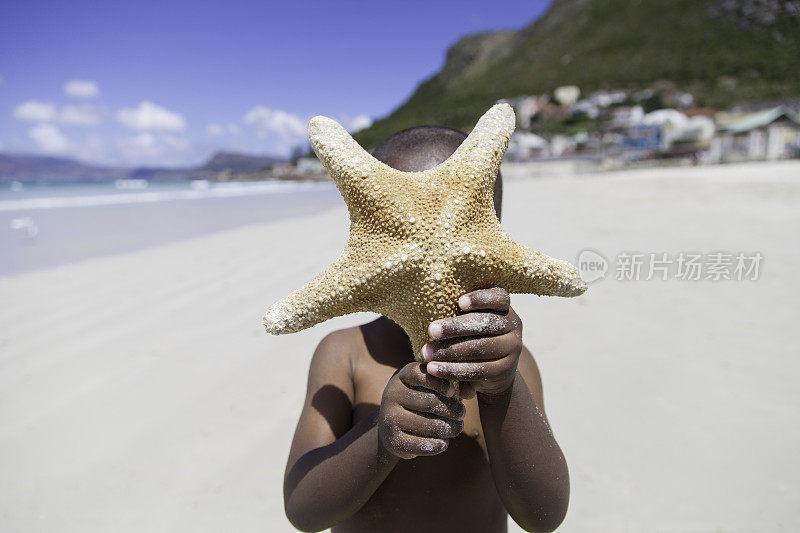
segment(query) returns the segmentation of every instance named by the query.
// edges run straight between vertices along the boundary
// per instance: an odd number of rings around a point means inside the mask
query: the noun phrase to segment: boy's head
[[[468,136],[462,132],[454,129],[432,126],[424,126],[412,128],[398,132],[381,143],[373,152],[374,157],[384,163],[398,170],[409,172],[418,172],[432,168],[448,159]],[[494,202],[498,220],[501,215],[502,191],[503,187],[501,176],[499,172],[494,187]]]

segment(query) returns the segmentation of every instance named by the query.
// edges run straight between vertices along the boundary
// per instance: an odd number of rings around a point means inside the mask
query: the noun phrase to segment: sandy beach
[[[525,322],[525,340],[537,359],[543,375],[547,413],[570,466],[573,497],[561,532],[794,531],[800,530],[800,387],[799,291],[795,271],[800,261],[800,161],[700,168],[647,170],[508,182],[505,193],[503,225],[519,242],[574,262],[582,249],[593,249],[612,262],[620,253],[759,252],[763,255],[759,280],[616,280],[613,269],[579,299],[547,299],[518,294],[511,302]],[[282,482],[284,463],[303,396],[308,363],[316,343],[331,330],[365,321],[369,315],[341,317],[292,336],[270,337],[262,331],[261,315],[272,302],[311,278],[336,257],[347,235],[347,214],[343,205],[322,212],[251,225],[125,253],[100,257],[0,278],[0,489],[0,530],[21,532],[294,531],[283,515]]]

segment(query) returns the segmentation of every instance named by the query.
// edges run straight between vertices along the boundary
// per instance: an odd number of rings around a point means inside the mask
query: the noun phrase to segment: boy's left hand
[[[461,382],[461,397],[469,398],[473,391],[491,396],[505,391],[514,383],[518,360],[522,347],[522,321],[510,306],[510,297],[508,292],[500,287],[467,293],[459,298],[459,306],[466,314],[431,322],[428,333],[433,340],[422,347],[422,356],[427,363],[427,372],[434,376]]]

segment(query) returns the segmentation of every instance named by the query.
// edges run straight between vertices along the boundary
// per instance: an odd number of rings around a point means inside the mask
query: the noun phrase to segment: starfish
[[[518,244],[502,228],[493,205],[493,184],[515,125],[515,116],[509,104],[496,105],[486,112],[457,150],[444,162],[424,172],[401,172],[373,158],[336,122],[321,115],[310,120],[309,135],[312,146],[341,193],[350,213],[350,233],[345,248],[333,264],[301,288],[274,304],[264,315],[265,330],[273,334],[294,333],[336,316],[369,310],[386,316],[404,329],[410,338],[416,359],[421,360],[421,348],[428,340],[428,325],[434,320],[458,315],[458,297],[481,288],[502,287],[510,292],[557,296],[578,296],[587,289],[574,266]]]

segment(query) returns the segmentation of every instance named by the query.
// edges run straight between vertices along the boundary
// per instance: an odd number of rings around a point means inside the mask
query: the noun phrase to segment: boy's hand
[[[429,375],[424,370],[424,364],[414,362],[406,365],[395,373],[384,390],[378,417],[378,433],[381,444],[390,453],[402,459],[409,459],[419,456],[427,456],[439,454],[447,449],[449,439],[459,435],[463,428],[463,417],[466,411],[463,403],[453,397],[455,392],[453,385],[446,380]]]
[[[510,295],[504,288],[495,288],[475,291],[459,298],[459,305],[465,314],[432,322],[429,328],[429,333],[432,340],[422,348],[422,355],[427,364],[427,373],[440,378],[462,382],[462,397],[470,397],[471,388],[480,393],[490,395],[501,393],[510,388],[514,382],[518,360],[522,347],[522,322],[510,306]]]

